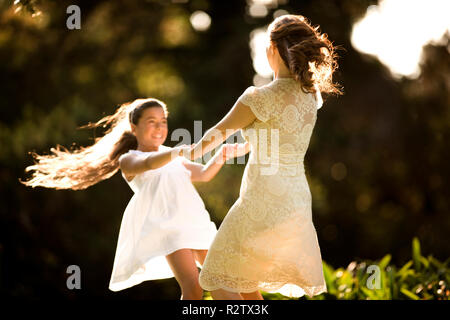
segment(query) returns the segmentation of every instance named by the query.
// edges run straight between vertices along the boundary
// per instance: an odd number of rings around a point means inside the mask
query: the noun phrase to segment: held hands
[[[189,145],[183,145],[176,148],[179,148],[178,153],[179,156],[182,156],[189,160],[193,161],[197,157],[194,157],[194,149],[196,145],[194,142],[193,144]],[[199,157],[198,155],[197,158]]]
[[[193,148],[194,144],[190,144],[192,145],[181,145],[173,148],[172,151],[173,152],[172,155],[176,157],[177,156],[183,156],[188,159],[192,158],[191,157],[191,152]]]
[[[222,163],[232,158],[243,156],[249,152],[249,146],[248,142],[244,143],[238,143],[230,144],[226,143],[221,145],[217,153],[216,151],[217,156],[216,160]],[[182,145],[174,148],[174,152],[175,152],[177,156],[183,156],[190,160],[194,160],[193,154],[193,150],[195,146],[195,143],[190,145]]]
[[[223,162],[227,161],[229,159],[242,156],[248,153],[248,141],[247,143],[243,143],[225,144],[222,145],[219,151],[220,155],[219,156],[220,160]]]

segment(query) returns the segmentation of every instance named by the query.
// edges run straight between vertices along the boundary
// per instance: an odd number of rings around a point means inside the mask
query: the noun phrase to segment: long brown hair
[[[270,36],[270,40],[277,48],[282,59],[286,66],[291,72],[296,80],[300,82],[304,91],[314,93],[316,92],[316,86],[322,93],[342,94],[338,84],[333,83],[332,76],[337,67],[337,56],[335,48],[328,38],[326,34],[321,34],[318,27],[312,27],[308,20],[304,17],[300,15],[284,15],[275,19],[269,27]]]
[[[31,152],[36,164],[26,167],[25,172],[32,172],[32,178],[20,182],[33,188],[39,186],[48,188],[82,190],[114,175],[119,170],[119,156],[132,149],[136,149],[138,144],[135,136],[131,131],[131,123],[137,125],[143,111],[151,107],[162,107],[167,118],[168,112],[165,103],[151,97],[149,99],[139,99],[120,105],[114,114],[105,117],[93,124],[89,124],[81,128],[109,127],[103,137],[96,139],[93,145],[70,151],[59,145],[49,150],[53,153],[49,155],[39,155],[34,152]]]

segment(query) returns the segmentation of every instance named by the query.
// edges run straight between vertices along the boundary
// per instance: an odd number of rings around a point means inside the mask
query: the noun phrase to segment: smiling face
[[[163,108],[158,106],[155,106],[144,109],[136,125],[131,124],[132,131],[135,135],[137,139],[138,143],[138,149],[144,151],[156,151],[160,145],[164,143],[165,139],[167,138],[168,130],[167,119],[165,114]]]

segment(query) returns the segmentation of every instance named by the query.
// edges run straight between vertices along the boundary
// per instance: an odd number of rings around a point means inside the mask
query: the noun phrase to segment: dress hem
[[[206,291],[213,291],[219,289],[223,289],[231,292],[238,293],[250,293],[259,290],[269,293],[279,293],[287,297],[291,297],[298,298],[306,295],[310,297],[324,293],[328,292],[326,285],[306,287],[298,284],[290,283],[284,283],[284,284],[274,289],[269,289],[261,287],[255,287],[251,289],[238,289],[221,285],[212,287],[212,286],[208,287],[203,285],[200,286]],[[304,293],[303,295],[286,295],[277,291],[281,289],[284,285],[294,285],[300,288]],[[309,289],[304,288],[313,288],[313,290]]]
[[[172,274],[165,277],[148,277],[138,278],[131,280],[136,271],[143,265],[144,265],[150,260],[157,257],[162,256],[166,256],[176,251],[183,249],[204,250],[208,250],[210,246],[206,246],[203,244],[196,243],[192,243],[175,249],[163,250],[157,253],[153,254],[149,257],[145,259],[143,263],[137,263],[132,267],[132,271],[113,277],[115,278],[113,282],[111,281],[108,288],[112,291],[117,292],[134,286],[146,281],[165,279],[174,277],[173,271]],[[124,285],[125,282],[129,282],[128,284]]]

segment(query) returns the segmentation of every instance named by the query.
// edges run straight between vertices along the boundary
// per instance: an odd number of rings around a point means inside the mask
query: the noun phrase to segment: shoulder
[[[157,152],[165,151],[173,149],[173,148],[164,145],[160,145],[158,151],[144,151],[136,150],[132,149],[125,153],[120,156],[119,158],[122,157],[133,157],[145,155]]]
[[[257,94],[258,88],[258,87],[253,86],[249,86],[249,87],[244,90],[244,91],[241,95],[241,96],[252,95]]]
[[[130,150],[127,152],[122,154],[118,159],[119,163],[120,163],[125,159],[129,158],[134,157],[136,153],[132,151],[137,151],[135,150]]]
[[[138,150],[129,150],[129,151],[121,155],[118,159],[120,168],[123,169],[124,166],[129,167],[127,166],[133,165],[140,161],[145,159],[148,155],[155,152],[146,152]]]
[[[120,168],[122,172],[131,166],[139,159],[141,155],[139,151],[135,150],[129,150],[129,151],[121,155],[118,159],[119,168]]]
[[[269,84],[262,86],[258,87],[254,86],[250,86],[241,94],[240,99],[250,98],[257,98],[262,96],[266,96],[271,93],[271,88],[270,84]]]
[[[257,104],[262,105],[266,103],[266,101],[270,100],[270,97],[273,95],[272,90],[269,83],[269,85],[265,85],[260,87],[251,86],[246,89],[245,90],[241,95],[238,100],[240,102],[246,105],[251,107],[253,105]]]
[[[129,150],[129,151],[121,155],[118,159],[119,165],[120,170],[121,168],[121,174],[124,179],[128,182],[130,182],[132,179],[133,181],[134,176],[129,175],[125,174],[124,170],[124,166],[127,166],[130,160],[136,157],[137,153],[132,151],[137,151],[135,150]]]
[[[249,107],[253,112],[256,117],[261,121],[265,122],[270,118],[271,114],[271,100],[272,91],[269,85],[265,85],[260,87],[251,86],[246,89],[239,98],[237,101]]]

